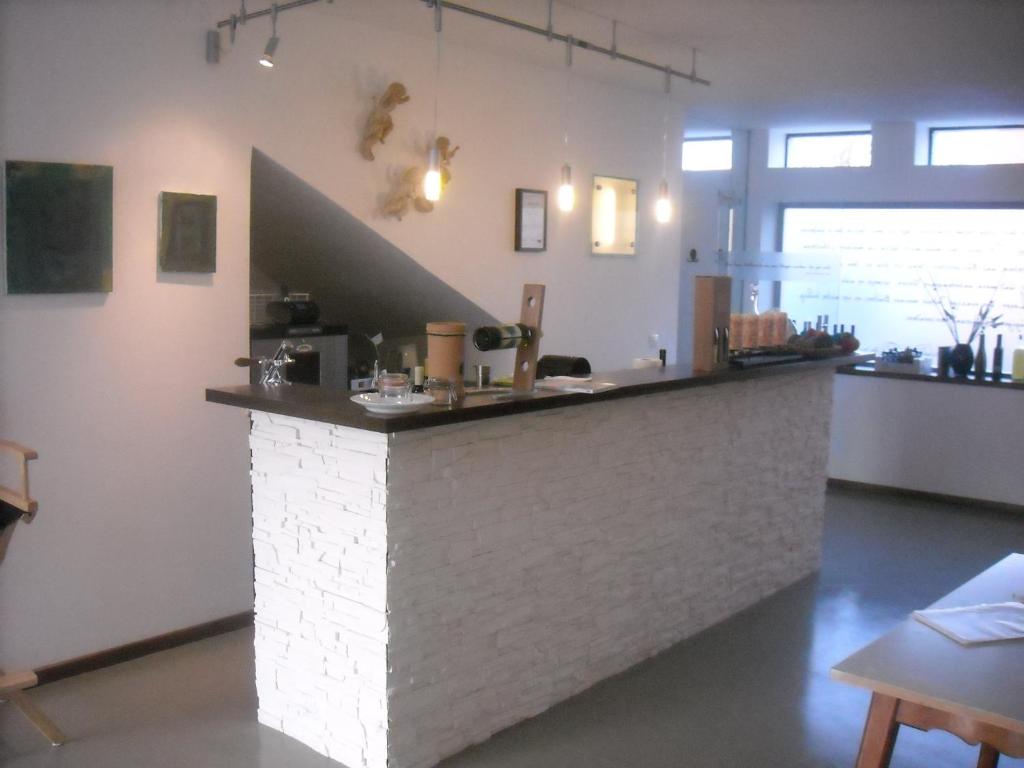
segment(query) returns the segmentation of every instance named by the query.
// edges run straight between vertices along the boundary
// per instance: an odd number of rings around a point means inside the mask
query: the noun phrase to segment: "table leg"
[[[66,739],[60,728],[44,714],[24,693],[19,691],[6,694],[7,700],[16,706],[35,727],[55,746],[63,744]]]
[[[897,698],[875,692],[872,697],[856,764],[856,768],[888,768],[894,748],[899,727],[896,717],[899,702]]]
[[[978,761],[977,768],[997,768],[1000,755],[999,751],[988,744],[982,743]]]

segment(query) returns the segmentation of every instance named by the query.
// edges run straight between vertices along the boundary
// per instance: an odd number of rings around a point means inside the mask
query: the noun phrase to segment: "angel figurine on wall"
[[[397,106],[411,100],[406,88],[402,83],[392,82],[376,102],[368,117],[360,147],[360,152],[364,158],[371,161],[375,159],[373,152],[374,145],[378,143],[383,144],[395,126],[391,113]]]

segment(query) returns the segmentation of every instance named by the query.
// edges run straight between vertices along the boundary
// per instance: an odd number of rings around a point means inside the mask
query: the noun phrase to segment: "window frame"
[[[719,136],[705,136],[689,138],[684,137],[680,149],[680,168],[681,172],[691,173],[722,172],[733,171],[733,166],[731,152],[730,153],[730,166],[726,169],[689,170],[682,167],[682,163],[683,145],[688,143],[718,141],[729,141],[731,150],[734,143],[734,139],[732,135],[723,135]]]
[[[964,166],[965,164],[945,164],[937,165],[933,162],[934,158],[934,137],[936,132],[944,132],[974,130],[994,130],[1017,129],[1024,129],[1024,124],[1001,124],[999,125],[971,125],[949,126],[931,126],[928,130],[928,161],[927,165],[930,167],[937,167]],[[1003,163],[997,164],[988,163],[984,164],[966,164],[968,165],[979,165],[983,166],[1000,165],[1013,165],[1016,163]]]
[[[870,129],[852,130],[828,131],[800,132],[790,133],[785,133],[784,146],[783,169],[792,169],[789,163],[790,138],[800,138],[830,136],[842,136],[865,135],[872,137],[872,146],[873,144],[873,131]],[[862,166],[822,166],[819,168],[864,167]],[[806,167],[801,166],[796,169],[806,169]]]

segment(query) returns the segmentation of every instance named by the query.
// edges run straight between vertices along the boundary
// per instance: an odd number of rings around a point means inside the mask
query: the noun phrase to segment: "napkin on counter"
[[[963,645],[1024,638],[1024,602],[1007,602],[946,609],[932,609],[912,612],[913,617],[919,621]]]
[[[595,383],[591,377],[551,376],[536,381],[536,387],[543,389],[555,390],[564,392],[592,394],[614,388],[616,384],[609,382],[599,382]]]

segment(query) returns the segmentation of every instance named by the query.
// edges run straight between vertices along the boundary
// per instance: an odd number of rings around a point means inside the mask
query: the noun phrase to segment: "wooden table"
[[[969,744],[981,744],[978,768],[996,766],[1000,754],[1024,758],[1024,639],[964,647],[910,617],[898,627],[836,665],[830,672],[835,680],[867,688],[873,692],[856,768],[888,767],[900,724],[924,730],[940,729],[951,732]],[[930,608],[952,608],[984,603],[1006,602],[1024,591],[1024,554],[1012,554],[933,604]]]

